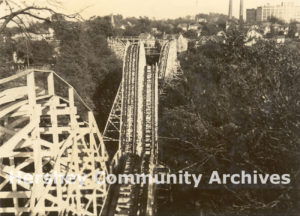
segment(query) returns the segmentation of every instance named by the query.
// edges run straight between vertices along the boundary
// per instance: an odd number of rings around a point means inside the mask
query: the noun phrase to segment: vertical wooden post
[[[32,110],[35,106],[36,104],[36,100],[35,83],[34,72],[32,72],[27,75],[27,80],[28,96],[29,104],[32,108]],[[32,117],[34,113],[31,113],[31,119]]]
[[[54,79],[54,73],[52,72],[50,72],[47,78],[48,88],[48,95],[54,96],[55,94]]]
[[[70,109],[73,109],[75,106],[74,90],[71,86],[68,90],[69,104]]]
[[[18,209],[19,207],[18,203],[18,199],[17,197],[14,197],[13,200],[15,212],[15,215],[19,215]],[[17,192],[17,183],[15,182],[17,182],[15,179],[12,183],[12,192],[15,193]],[[10,157],[9,160],[10,162],[10,166],[13,166],[14,169],[15,167],[14,157]],[[14,195],[16,196],[16,194]]]
[[[89,129],[89,141],[90,151],[93,155],[94,158],[95,156],[94,150],[95,151],[94,147],[96,144],[95,138],[94,135],[94,130],[93,114],[90,110],[88,113]],[[92,196],[93,202],[93,210],[94,214],[97,214],[97,196],[95,188],[93,191],[93,198]],[[93,174],[94,176],[96,169],[95,165],[95,161],[93,158],[91,161],[92,170],[91,171]]]
[[[80,170],[79,160],[80,160],[78,156],[79,152],[78,151],[78,144],[76,138],[78,130],[76,122],[76,110],[75,105],[74,90],[71,86],[69,89],[69,103],[70,113],[71,133],[73,145],[73,153],[75,156],[74,158],[73,156],[74,162],[74,166],[75,174],[80,174],[79,168]],[[76,200],[76,207],[78,212],[77,213],[78,215],[82,215],[81,198],[81,193],[80,186],[78,178],[75,185],[74,185],[76,188],[76,196],[75,194]]]
[[[31,134],[31,139],[33,146],[34,167],[35,171],[34,170],[34,175],[40,174],[40,176],[43,172],[42,167],[41,146],[39,142],[40,137],[39,126],[40,121],[41,109],[40,105],[36,105],[36,99],[35,82],[34,71],[27,75],[28,100],[30,109],[30,121],[35,123],[35,125],[34,129]],[[45,202],[43,198],[39,199],[40,196],[41,198],[41,192],[44,186],[42,182],[41,181],[37,184],[33,184],[32,188],[32,192],[30,205],[31,211],[33,216],[34,215],[40,214],[41,215],[45,215]],[[38,205],[36,205],[36,202],[38,202]],[[36,180],[34,177],[34,181]]]
[[[51,97],[50,107],[50,111],[51,125],[52,131],[53,147],[54,148],[50,150],[53,152],[53,155],[56,160],[57,161],[53,171],[59,173],[57,174],[61,174],[61,170],[60,168],[61,164],[60,159],[61,161],[61,158],[56,156],[59,154],[60,147],[59,140],[58,124],[57,107],[59,104],[59,98],[55,97]],[[55,94],[54,79],[54,75],[52,71],[48,76],[47,80],[48,82],[48,95],[54,96]],[[58,178],[56,184],[57,199],[62,201],[62,182],[60,178]],[[60,212],[62,208],[61,207],[61,202],[58,201],[57,204],[58,212]]]

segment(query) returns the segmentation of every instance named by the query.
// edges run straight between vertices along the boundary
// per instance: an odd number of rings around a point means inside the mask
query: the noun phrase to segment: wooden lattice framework
[[[99,215],[102,207],[103,201],[107,194],[107,184],[97,184],[95,174],[102,171],[107,174],[106,162],[108,158],[101,134],[98,129],[95,119],[91,110],[78,95],[73,87],[52,71],[28,70],[10,77],[0,80],[0,211],[0,215]],[[38,174],[52,174],[56,173],[66,176],[71,174],[87,176],[86,181],[82,182],[76,177],[72,185],[58,180],[57,184],[48,184],[36,183],[32,184],[21,179],[12,179],[12,171],[15,176],[29,174],[35,177],[34,181],[38,179]]]

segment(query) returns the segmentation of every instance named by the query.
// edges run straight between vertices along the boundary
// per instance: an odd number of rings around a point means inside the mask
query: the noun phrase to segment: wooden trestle
[[[95,179],[97,172],[107,172],[105,163],[108,158],[101,134],[98,129],[95,119],[91,110],[78,95],[73,87],[52,71],[28,70],[14,76],[0,80],[1,91],[0,96],[0,215],[98,215],[100,211],[107,192],[107,185],[103,184],[99,185]],[[54,177],[55,173],[65,176],[75,175],[74,184],[69,184],[65,181],[59,179],[57,184],[49,184],[38,176],[48,174]],[[26,175],[34,177],[33,184],[22,177]],[[78,175],[87,177],[86,181],[80,182]],[[12,180],[13,176],[22,178]]]

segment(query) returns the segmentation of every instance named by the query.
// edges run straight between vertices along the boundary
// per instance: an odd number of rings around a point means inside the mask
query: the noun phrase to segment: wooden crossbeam
[[[12,129],[13,129],[20,124],[29,119],[27,118],[21,117],[19,118],[8,125],[7,128]]]
[[[6,178],[0,185],[0,190],[4,189],[2,188],[5,187],[9,182],[9,178]],[[1,176],[1,172],[0,174]],[[0,195],[0,197],[1,197],[1,196]]]
[[[0,171],[0,175],[9,181],[10,177],[10,172],[16,173],[19,172],[23,177],[26,174],[28,174],[24,172],[19,170],[18,170],[11,166],[6,166],[0,165],[1,170]],[[16,182],[18,183],[17,184],[28,190],[32,189],[30,184],[25,182],[21,180]]]
[[[26,96],[26,91],[27,87],[25,86],[21,86],[23,87],[18,87],[10,89],[4,90],[4,91],[0,93],[1,100],[0,101],[0,105],[14,101],[18,99],[23,98]]]
[[[0,148],[0,158],[3,158],[7,156],[7,154],[11,154],[12,153],[14,149],[20,141],[28,136],[28,133],[32,131],[34,127],[34,122],[30,122],[28,125],[19,131],[10,139],[3,145]]]
[[[16,211],[19,212],[29,212],[31,211],[30,208],[26,207],[22,207],[16,208],[9,207],[5,208],[0,208],[0,213],[15,213]]]
[[[5,133],[10,135],[14,135],[17,133],[15,131],[8,129],[4,127],[0,126],[0,135],[1,133],[4,134]]]
[[[22,191],[14,192],[0,191],[0,199],[3,198],[30,198],[31,194],[31,191]]]

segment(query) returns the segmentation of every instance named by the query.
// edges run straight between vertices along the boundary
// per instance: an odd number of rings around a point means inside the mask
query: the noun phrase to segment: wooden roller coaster
[[[159,79],[162,80],[169,74],[170,66],[175,64],[170,56],[170,44],[163,46],[161,53],[159,65],[147,65],[144,44],[140,42],[126,45],[124,57],[123,75],[122,80],[104,131],[102,136],[97,126],[93,113],[76,92],[74,88],[53,71],[27,70],[10,77],[0,80],[0,215],[96,215],[104,216],[117,215],[155,215],[155,184],[150,183],[137,185],[132,183],[108,185],[104,181],[100,184],[96,181],[95,173],[114,174],[121,174],[137,173],[153,175],[158,164],[158,99]],[[39,176],[47,174],[52,176],[59,172],[64,176],[74,176],[72,185],[60,178],[55,182],[35,184]],[[32,182],[24,180],[26,176],[33,176]],[[80,176],[86,176],[85,181],[81,181]]]

